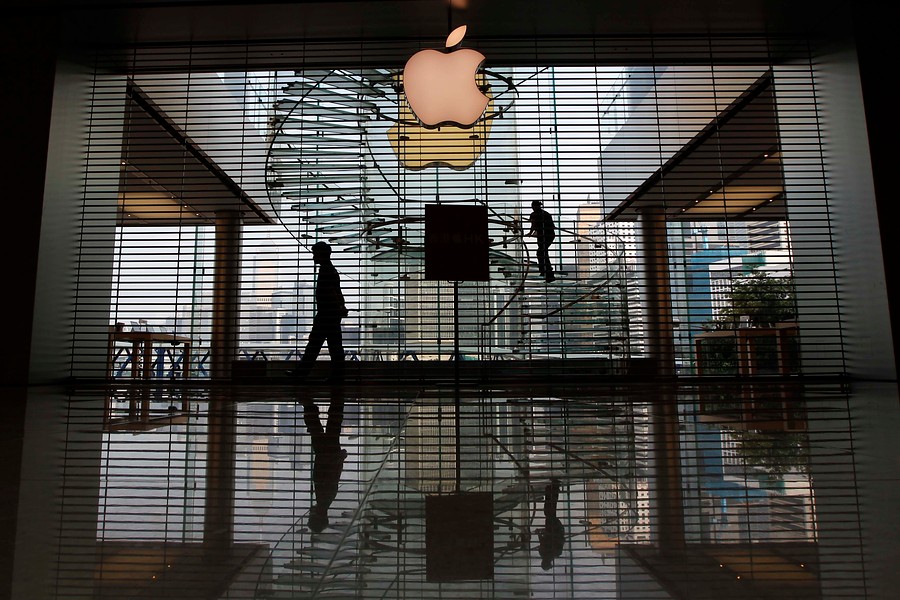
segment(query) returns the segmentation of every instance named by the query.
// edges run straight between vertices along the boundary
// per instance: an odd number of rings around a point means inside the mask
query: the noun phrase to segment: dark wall
[[[900,282],[897,259],[900,237],[893,226],[897,221],[898,213],[896,205],[897,200],[891,192],[889,176],[896,167],[894,158],[897,153],[897,120],[896,99],[893,91],[894,73],[896,69],[896,47],[893,28],[893,19],[886,18],[881,9],[868,2],[856,2],[854,6],[854,28],[867,129],[878,216],[881,227],[881,238],[888,295],[891,312],[895,364],[899,365],[897,348],[900,340],[900,318],[897,307]]]
[[[0,20],[0,37],[2,45],[4,93],[0,94],[0,112],[3,116],[4,231],[0,238],[4,260],[5,278],[3,307],[5,339],[0,360],[0,383],[3,400],[3,416],[0,420],[0,556],[0,597],[10,597],[18,500],[31,339],[47,151],[56,56],[56,30],[52,17],[27,14],[5,15]]]
[[[50,20],[24,15],[3,19],[4,93],[0,95],[4,126],[4,199],[7,230],[0,238],[5,259],[6,281],[4,328],[8,339],[16,342],[2,345],[3,357],[0,363],[0,381],[4,385],[24,385],[27,380],[30,341],[43,200],[49,130],[56,57],[55,30]]]

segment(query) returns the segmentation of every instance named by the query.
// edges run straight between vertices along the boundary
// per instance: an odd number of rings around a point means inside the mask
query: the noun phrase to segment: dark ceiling
[[[55,39],[78,45],[101,40],[106,44],[134,44],[151,46],[158,60],[157,48],[189,44],[228,44],[232,55],[246,41],[327,40],[324,57],[333,61],[327,47],[351,47],[360,40],[403,40],[407,43],[445,36],[450,26],[465,23],[470,26],[470,37],[506,41],[516,47],[524,40],[554,38],[554,60],[564,59],[567,44],[575,48],[575,38],[606,36],[604,51],[607,56],[636,57],[626,38],[653,35],[656,40],[708,35],[736,37],[766,34],[772,41],[782,34],[789,39],[798,34],[832,38],[835,32],[846,33],[859,4],[843,0],[812,1],[740,0],[519,0],[468,0],[467,10],[450,9],[448,0],[372,0],[313,2],[264,2],[188,0],[131,1],[114,0],[40,0],[14,3],[8,14],[27,13],[59,32]],[[708,145],[697,149],[675,170],[666,174],[671,198],[671,184],[681,173],[694,176],[708,148],[724,141],[717,135]],[[230,193],[227,183],[210,180],[209,184],[223,192],[215,195],[227,202],[242,201]],[[765,170],[770,161],[754,171],[757,180],[779,179],[780,166],[769,175]],[[662,188],[642,190],[633,204],[652,202]],[[700,197],[702,190],[684,190],[684,203],[671,210],[679,211]],[[199,207],[199,201],[189,202],[204,219],[212,212]],[[209,57],[218,66],[227,63],[216,54]],[[408,48],[395,51],[399,57],[409,56]],[[136,191],[142,184],[128,172]],[[502,62],[501,51],[491,55]],[[734,157],[735,163],[743,161],[748,157]],[[190,162],[180,168],[201,166]],[[661,60],[658,53],[650,59]]]
[[[689,142],[654,173],[608,216],[608,220],[634,220],[651,208],[664,210],[668,220],[701,221],[720,221],[725,219],[782,220],[787,217],[784,199],[783,172],[773,86],[771,73],[767,73],[710,122]]]
[[[317,2],[269,2],[182,0],[140,1],[66,1],[40,0],[14,3],[19,11],[39,12],[51,22],[55,13],[65,37],[72,41],[89,41],[98,37],[132,43],[235,41],[270,39],[326,38],[371,39],[432,37],[446,35],[449,23],[469,25],[472,37],[519,36],[721,34],[786,34],[827,32],[836,26],[845,25],[856,4],[847,1],[675,0],[516,0],[468,0],[468,9],[450,11],[447,0],[369,0]]]
[[[130,86],[127,100],[121,166],[122,181],[119,202],[119,223],[129,225],[160,225],[211,224],[220,211],[235,211],[241,213],[244,223],[251,224],[271,223],[271,218],[195,143],[155,106],[137,86]]]

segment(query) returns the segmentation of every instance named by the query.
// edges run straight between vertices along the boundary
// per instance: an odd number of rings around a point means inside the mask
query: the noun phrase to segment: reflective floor
[[[432,388],[247,386],[232,388],[120,388],[33,392],[29,402],[14,585],[18,598],[736,598],[887,598],[895,582],[898,484],[898,396],[894,385],[825,383],[709,386],[592,385],[560,390],[445,386]]]

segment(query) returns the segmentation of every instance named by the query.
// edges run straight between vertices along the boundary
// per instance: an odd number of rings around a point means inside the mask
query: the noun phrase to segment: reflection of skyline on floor
[[[300,399],[288,387],[260,386],[228,391],[231,401],[218,398],[216,389],[193,390],[185,405],[160,390],[142,390],[149,403],[136,402],[128,419],[127,389],[104,411],[103,390],[69,398],[64,449],[53,459],[65,473],[61,521],[42,524],[60,541],[47,551],[59,560],[59,596],[78,589],[113,599],[130,590],[158,597],[197,597],[201,590],[216,597],[489,597],[644,598],[687,597],[825,597],[833,585],[856,589],[865,547],[854,480],[858,475],[847,394],[830,385],[791,390],[773,384],[744,388],[682,388],[676,392],[679,447],[664,449],[680,459],[679,524],[660,511],[672,489],[665,481],[668,465],[660,464],[657,405],[668,400],[649,389],[599,387],[531,398],[519,390],[464,390],[457,417],[452,390],[427,389],[379,394],[377,388],[344,390],[340,448],[347,451],[327,527],[318,534],[309,529],[314,458],[303,406],[315,401],[324,422],[335,391],[311,388]],[[426,497],[487,492],[492,512],[493,576],[481,581],[429,581],[431,548],[426,545]],[[553,478],[561,481],[557,512],[564,534],[563,550],[549,569],[542,569],[539,542],[544,526],[545,487]],[[478,541],[485,532],[465,531],[462,538]],[[684,546],[664,547],[681,535]]]

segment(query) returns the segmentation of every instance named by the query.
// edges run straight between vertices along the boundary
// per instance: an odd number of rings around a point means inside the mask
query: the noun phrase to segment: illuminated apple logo
[[[470,128],[482,115],[490,99],[479,90],[476,79],[476,72],[486,58],[474,49],[460,49],[445,51],[429,49],[414,54],[406,63],[403,75],[403,86],[408,103],[419,121],[428,129],[447,124]],[[450,33],[445,44],[448,49],[458,45],[466,34],[466,26],[461,26]]]

